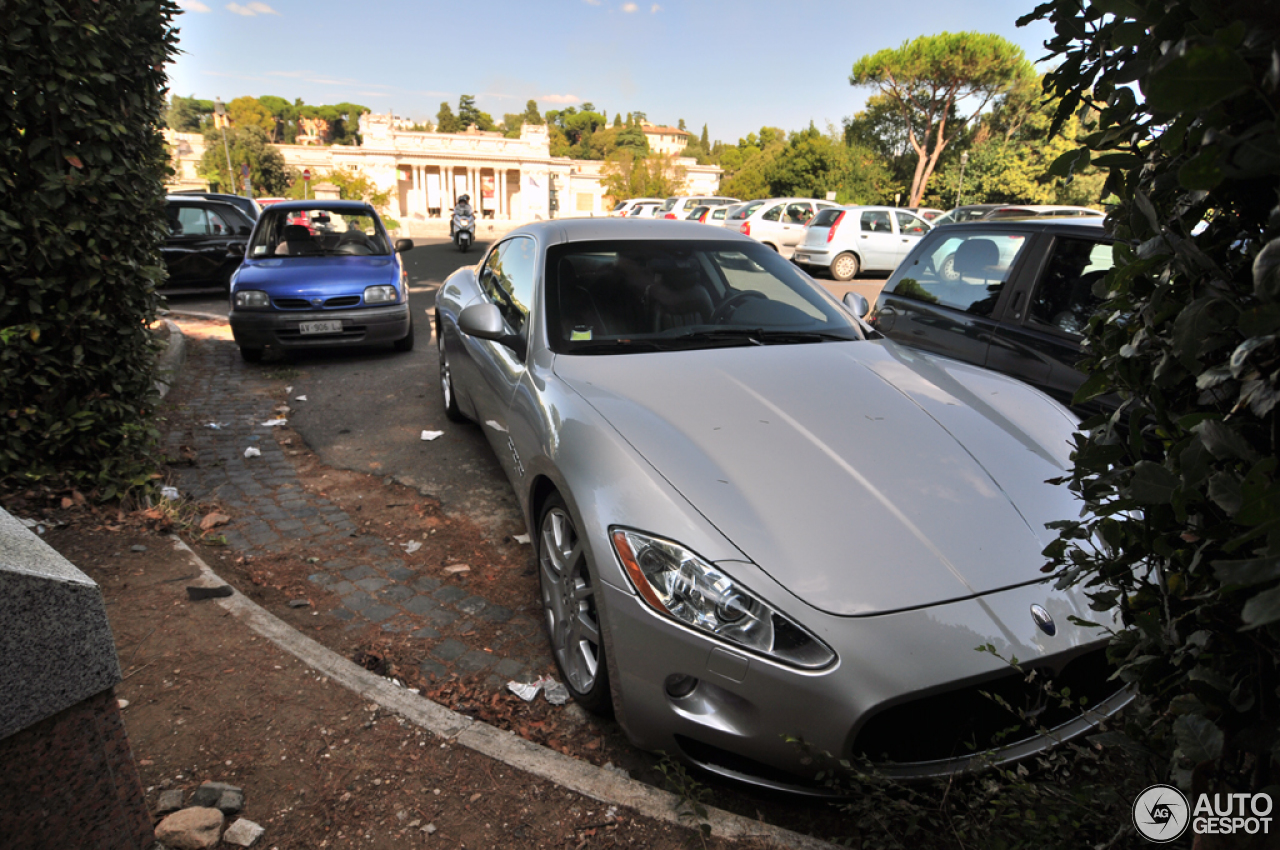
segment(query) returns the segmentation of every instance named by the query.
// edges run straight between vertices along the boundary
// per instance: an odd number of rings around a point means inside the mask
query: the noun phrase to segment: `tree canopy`
[[[943,151],[994,98],[1035,73],[1020,48],[997,35],[968,32],[922,36],[895,49],[886,49],[856,60],[849,78],[850,85],[874,87],[895,106],[905,126],[907,142],[916,153],[917,160],[908,195],[908,206],[918,206]]]

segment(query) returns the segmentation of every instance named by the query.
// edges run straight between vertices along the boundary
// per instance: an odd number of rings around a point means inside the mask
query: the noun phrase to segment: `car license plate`
[[[342,330],[342,324],[340,320],[337,321],[325,321],[301,322],[299,326],[299,331],[301,335],[317,334],[340,333]]]

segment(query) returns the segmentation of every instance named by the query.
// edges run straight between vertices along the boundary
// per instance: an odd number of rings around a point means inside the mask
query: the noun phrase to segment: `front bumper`
[[[402,339],[410,332],[410,306],[406,303],[347,310],[312,311],[233,310],[228,314],[236,345],[247,348],[261,348],[271,346],[287,348],[324,347],[386,343]],[[299,331],[302,322],[341,321],[342,329],[339,333],[303,334]]]
[[[1044,585],[1033,585],[931,608],[863,618],[829,618],[811,614],[804,622],[837,651],[839,660],[826,670],[806,671],[788,667],[714,641],[653,613],[626,589],[604,585],[619,719],[631,740],[642,749],[675,753],[711,772],[752,784],[786,790],[820,792],[812,776],[825,766],[787,737],[803,740],[813,751],[849,759],[867,751],[885,773],[906,778],[944,775],[973,768],[985,759],[997,763],[1020,759],[1086,731],[1127,704],[1129,696],[1114,685],[1092,700],[1093,711],[1053,725],[1053,736],[1027,736],[977,755],[960,747],[949,755],[880,762],[877,751],[896,742],[869,740],[859,733],[887,728],[885,724],[867,725],[880,714],[930,698],[950,701],[950,695],[969,694],[1014,674],[1002,659],[974,649],[990,641],[1007,657],[1016,655],[1025,668],[1059,669],[1100,652],[1101,639],[1075,630],[1052,639],[1025,629],[1012,644],[991,630],[995,621],[1016,617],[1030,627],[1029,605],[1047,602]],[[673,696],[664,686],[671,676],[692,676],[699,682],[687,696]],[[1006,729],[1017,722],[990,701],[993,722]],[[891,723],[894,738],[918,735],[922,730]],[[1064,626],[1070,613],[1060,602],[1054,608]]]

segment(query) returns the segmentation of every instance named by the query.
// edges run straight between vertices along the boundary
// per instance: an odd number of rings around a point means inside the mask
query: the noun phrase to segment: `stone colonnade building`
[[[498,221],[521,222],[552,218],[551,201],[553,190],[560,206],[554,217],[606,215],[610,209],[601,180],[601,162],[550,156],[547,126],[523,124],[519,138],[506,138],[497,133],[473,132],[454,134],[415,132],[399,129],[392,115],[363,114],[360,118],[360,146],[276,145],[287,165],[300,170],[309,169],[318,183],[329,171],[347,167],[362,172],[381,190],[391,190],[390,216],[401,220],[422,221],[446,218],[459,195],[468,194],[479,216]],[[176,159],[172,189],[208,189],[196,172],[207,145],[201,134],[165,132]],[[691,158],[676,159],[676,165],[686,171],[685,194],[717,194],[722,170],[715,166],[700,166]]]

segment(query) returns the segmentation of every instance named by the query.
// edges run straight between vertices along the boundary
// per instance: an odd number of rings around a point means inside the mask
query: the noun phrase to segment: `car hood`
[[[395,256],[343,256],[273,258],[246,260],[237,271],[236,289],[260,289],[270,291],[274,297],[306,297],[310,295],[332,296],[337,291],[359,294],[366,286],[384,284],[394,285],[400,281]]]
[[[992,372],[881,341],[745,347],[632,355],[556,357],[554,372],[594,407],[655,469],[748,558],[808,605],[836,615],[869,615],[939,604],[1043,579],[1041,551],[1055,536],[1044,523],[1078,516],[1079,506],[1067,488],[1044,483],[1066,470],[1075,420],[1067,410],[1034,389]]]

